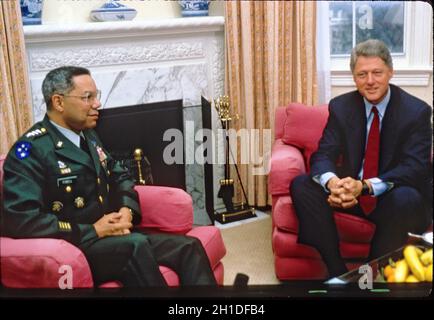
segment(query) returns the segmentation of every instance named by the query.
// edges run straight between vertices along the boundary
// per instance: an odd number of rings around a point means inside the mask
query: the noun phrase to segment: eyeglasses
[[[62,94],[58,94],[66,97],[74,97],[79,98],[84,102],[87,104],[93,104],[95,101],[96,100],[100,101],[101,95],[101,90],[97,90],[96,92],[88,92],[81,96],[77,95],[72,95]]]

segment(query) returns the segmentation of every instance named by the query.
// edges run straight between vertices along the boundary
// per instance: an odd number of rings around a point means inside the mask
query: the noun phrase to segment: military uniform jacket
[[[46,115],[43,121],[37,123],[15,143],[8,154],[4,164],[4,205],[2,219],[2,235],[18,238],[61,238],[77,245],[98,237],[92,225],[105,214],[116,211],[125,206],[133,209],[133,224],[137,224],[141,218],[137,195],[133,188],[134,184],[127,170],[110,156],[93,130],[84,130],[89,153],[77,147],[53,126]]]

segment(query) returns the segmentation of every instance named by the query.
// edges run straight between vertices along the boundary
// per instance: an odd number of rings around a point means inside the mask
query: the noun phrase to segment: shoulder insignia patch
[[[19,141],[21,142],[17,142],[15,149],[15,153],[18,158],[19,159],[21,160],[26,158],[30,155],[30,151],[32,146],[30,142],[26,141]]]
[[[43,126],[42,128],[33,130],[29,132],[25,135],[27,138],[38,137],[43,135],[47,133],[47,131]]]

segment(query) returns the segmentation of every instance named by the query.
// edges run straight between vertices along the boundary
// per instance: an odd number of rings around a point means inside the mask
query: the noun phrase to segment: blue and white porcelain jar
[[[187,17],[208,16],[209,5],[210,1],[202,0],[181,0],[177,2],[180,4],[182,11],[182,17]]]
[[[23,24],[24,25],[34,25],[41,24],[41,20],[43,1],[41,0],[20,0],[20,5]]]
[[[100,7],[91,11],[90,16],[91,20],[96,21],[118,21],[133,20],[137,13],[137,11],[122,4],[117,2],[116,0],[110,0],[105,3]]]

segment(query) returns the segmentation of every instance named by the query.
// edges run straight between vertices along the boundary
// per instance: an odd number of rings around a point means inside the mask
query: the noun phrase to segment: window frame
[[[432,7],[426,2],[416,1],[418,2],[404,2],[404,54],[392,54],[394,66],[394,76],[391,81],[393,84],[404,86],[428,86],[433,71],[432,60]],[[349,66],[349,55],[332,56],[330,53],[331,81],[331,86],[354,86],[354,82],[352,76]],[[424,41],[424,39],[429,39],[429,41]]]

